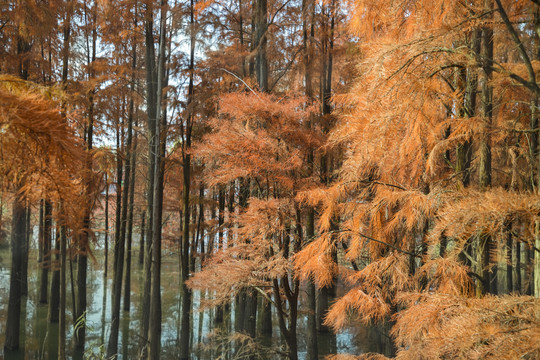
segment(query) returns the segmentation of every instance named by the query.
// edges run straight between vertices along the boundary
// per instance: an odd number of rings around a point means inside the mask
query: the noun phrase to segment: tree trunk
[[[187,122],[184,135],[185,144],[183,148],[183,196],[182,200],[184,217],[183,222],[182,250],[181,293],[182,298],[181,317],[180,348],[180,360],[187,360],[189,357],[190,321],[191,301],[192,293],[186,284],[189,277],[190,261],[190,246],[189,242],[190,236],[189,230],[190,216],[190,203],[189,199],[190,193],[191,171],[191,156],[189,152],[191,147],[191,132],[194,120],[194,73],[195,37],[194,0],[190,0],[190,54],[188,70],[189,72],[189,81],[187,99],[188,122]]]
[[[145,27],[145,52],[147,112],[148,116],[147,128],[149,141],[148,148],[148,179],[146,192],[147,208],[146,212],[148,219],[146,229],[146,248],[144,260],[144,287],[142,299],[141,314],[140,348],[141,358],[145,359],[147,354],[150,307],[151,274],[152,254],[153,224],[154,183],[155,181],[154,175],[155,161],[154,151],[156,140],[156,120],[158,107],[156,102],[157,90],[156,92],[157,85],[153,31],[153,15],[152,2],[146,0]]]
[[[17,193],[13,202],[12,213],[11,256],[12,265],[11,266],[9,295],[7,311],[7,315],[5,339],[4,349],[13,351],[19,349],[22,294],[21,295],[22,275],[22,271],[26,233],[26,210],[25,205],[26,201]]]
[[[155,135],[156,139],[154,150],[155,161],[154,174],[153,220],[153,238],[152,236],[153,260],[151,270],[152,277],[150,307],[150,318],[148,332],[149,345],[148,356],[148,360],[158,360],[160,355],[161,341],[161,283],[160,279],[161,267],[161,237],[163,194],[164,168],[163,160],[165,148],[166,118],[166,105],[162,105],[162,91],[164,87],[165,75],[166,50],[167,46],[166,41],[166,23],[168,8],[168,4],[166,0],[161,0],[160,36],[158,64],[156,105],[160,115],[155,123],[156,129]]]
[[[135,138],[133,149],[130,161],[131,165],[132,173],[130,177],[129,190],[129,199],[127,226],[127,247],[125,263],[126,269],[125,281],[124,296],[124,311],[129,312],[130,310],[131,268],[132,248],[133,226],[134,204],[135,173],[136,159],[137,138]]]
[[[254,45],[257,50],[255,68],[257,80],[257,83],[261,92],[266,92],[269,90],[268,83],[268,74],[267,47],[267,36],[268,20],[267,0],[255,0],[254,19],[254,32],[255,36],[254,41]]]
[[[225,191],[223,185],[219,185],[218,196],[218,251],[223,250],[223,238],[224,234],[223,230],[224,222],[225,200]],[[223,323],[224,318],[223,317],[223,305],[218,305],[216,309],[215,318],[215,323],[219,324]]]
[[[48,302],[48,285],[49,270],[51,267],[52,262],[51,245],[52,212],[52,206],[48,200],[42,200],[40,207],[40,227],[39,231],[41,236],[39,237],[41,261],[40,266],[41,270],[40,273],[40,297],[39,299],[40,303],[45,304]]]
[[[131,267],[131,255],[132,241],[134,196],[135,176],[135,163],[137,140],[133,141],[134,96],[135,88],[135,74],[137,63],[137,50],[135,39],[133,39],[132,58],[132,77],[130,87],[130,95],[128,115],[128,127],[127,150],[125,170],[125,186],[123,195],[124,201],[122,211],[122,227],[121,238],[127,236],[126,240],[127,244],[127,250],[125,256],[125,263],[126,269],[125,274],[124,303],[124,311],[129,312],[130,308]],[[137,15],[135,14],[133,27],[137,29]]]
[[[65,225],[62,224],[61,228],[60,239],[60,292],[59,315],[59,321],[58,354],[60,360],[66,360],[65,342],[66,344],[66,292],[67,288],[66,283],[66,262],[67,258],[66,253],[67,253],[66,248],[67,242]]]
[[[108,259],[109,225],[109,185],[107,177],[107,173],[105,173],[105,211],[104,209],[105,214],[104,249],[104,275],[103,273],[104,278],[107,278],[108,272]]]
[[[314,39],[314,26],[313,21],[315,8],[312,0],[303,0],[302,3],[304,62],[305,69],[304,76],[306,97],[312,102],[314,97],[313,90],[312,74],[313,68],[312,60],[313,52],[311,39]],[[306,360],[318,360],[317,326],[316,289],[314,281],[310,278],[307,282],[307,303],[308,311],[307,316],[306,345],[307,351]],[[306,234],[306,243],[312,241],[315,235],[315,213],[313,207],[308,207],[307,211]],[[314,150],[310,149],[308,156],[308,160],[309,175],[314,177],[315,171]],[[312,118],[309,122],[310,129],[314,126]]]
[[[25,226],[26,226],[24,243],[23,254],[23,261],[21,269],[22,271],[21,278],[22,282],[21,287],[21,296],[28,296],[28,267],[30,246],[31,232],[31,207],[27,203],[25,218]]]
[[[111,357],[116,358],[118,351],[118,342],[120,315],[120,307],[124,256],[125,244],[121,235],[122,227],[122,219],[121,215],[122,203],[127,200],[122,198],[122,162],[119,154],[117,154],[117,180],[116,191],[117,195],[116,202],[116,220],[115,237],[114,250],[113,273],[112,295],[111,324],[110,334],[107,349],[107,358]],[[120,152],[120,121],[118,118],[117,133],[117,152]]]
[[[145,264],[144,263],[145,243],[145,227],[146,213],[145,211],[141,211],[141,215],[140,236],[139,254],[138,263],[141,265]]]
[[[474,117],[476,113],[477,93],[478,81],[477,68],[467,67],[464,76],[466,77],[465,84],[465,91],[463,109],[458,115],[469,118]],[[462,144],[457,146],[456,151],[456,173],[461,175],[461,181],[464,187],[470,185],[470,169],[472,157],[472,142],[468,140]],[[481,35],[479,29],[472,29],[470,49],[473,54],[480,54]]]
[[[493,31],[489,23],[487,27],[482,28],[482,39],[480,53],[482,60],[482,70],[480,73],[481,103],[481,114],[484,124],[483,123],[484,130],[482,133],[479,146],[479,185],[483,188],[491,187],[491,141],[492,113],[493,108],[492,101],[492,88],[489,83],[492,76],[493,48]],[[489,269],[490,265],[490,251],[493,246],[492,239],[488,236],[482,236],[478,239],[477,250],[477,262],[481,268],[480,273],[483,281],[478,282],[477,291],[478,295],[484,294],[490,292],[491,276]],[[484,8],[489,11],[493,8],[492,0],[484,0]],[[490,13],[489,18],[492,18],[492,13]]]
[[[51,323],[58,323],[59,319],[60,293],[60,234],[60,230],[57,226],[55,244],[55,260],[53,263],[51,260],[53,274],[52,275],[50,294],[49,308],[48,321]],[[51,258],[52,261],[52,255]]]

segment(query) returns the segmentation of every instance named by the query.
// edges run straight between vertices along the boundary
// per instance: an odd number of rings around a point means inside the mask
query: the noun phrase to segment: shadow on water
[[[9,251],[4,249],[0,251],[0,359],[11,360],[24,360],[28,359],[51,360],[58,358],[58,324],[48,322],[48,304],[38,304],[38,271],[36,263],[29,265],[29,294],[23,303],[21,342],[22,347],[19,351],[9,352],[3,350],[9,288]],[[66,318],[68,344],[65,345],[70,359],[103,359],[110,326],[111,292],[112,280],[104,278],[102,269],[89,265],[88,280],[87,338],[85,351],[74,352],[70,342],[72,335],[72,316],[73,309],[68,276],[68,289]],[[234,305],[224,307],[222,319],[216,321],[216,309],[209,309],[198,311],[200,303],[212,295],[208,293],[194,292],[193,297],[191,319],[191,329],[192,359],[200,360],[221,358],[233,360],[235,350],[242,352],[238,341],[231,341],[230,335],[234,325]],[[179,271],[175,256],[166,256],[163,260],[162,285],[162,360],[176,359],[178,355],[181,307]],[[336,334],[323,334],[318,336],[319,352],[322,358],[323,354],[377,352],[389,355],[393,353],[391,342],[384,333],[387,329],[372,327],[356,327]],[[122,311],[119,341],[119,359],[137,359],[141,311],[140,306],[143,287],[143,277],[142,270],[137,264],[132,267],[131,312]],[[251,344],[260,354],[262,359],[281,359],[284,355],[277,355],[272,349],[283,350],[275,309],[273,309],[273,327],[272,336],[260,336],[255,345]],[[305,315],[300,315],[298,321],[298,340],[299,358],[304,359],[306,352],[305,335],[307,321]],[[305,314],[305,309],[301,309],[300,314]]]

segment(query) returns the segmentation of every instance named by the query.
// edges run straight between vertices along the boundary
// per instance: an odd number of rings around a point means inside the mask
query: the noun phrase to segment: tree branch
[[[514,42],[515,42],[524,61],[528,71],[531,85],[534,84],[535,92],[539,93],[538,92],[538,87],[536,83],[535,74],[531,61],[526,51],[524,46],[519,37],[516,31],[510,21],[507,14],[502,5],[500,0],[494,0],[496,1],[499,13],[506,27],[510,33]]]
[[[423,257],[422,256],[402,249],[392,244],[373,238],[358,231],[356,231],[349,229],[343,229],[339,230],[334,230],[329,232],[329,233],[333,233],[350,232],[365,238],[365,239],[376,242],[380,244],[385,245],[392,248],[397,251],[408,255],[412,257],[419,258]]]
[[[260,96],[242,79],[234,73],[224,68],[221,68],[221,70],[231,75],[240,81],[255,95],[260,99]]]

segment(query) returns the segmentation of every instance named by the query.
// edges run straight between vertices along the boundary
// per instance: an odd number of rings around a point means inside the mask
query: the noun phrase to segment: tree
[[[533,245],[535,201],[527,188],[526,158],[517,154],[527,154],[528,115],[515,120],[516,111],[530,112],[529,99],[537,90],[534,66],[527,58],[533,49],[520,40],[530,36],[525,29],[516,30],[511,23],[517,21],[532,26],[533,4],[520,3],[484,2],[426,4],[420,2],[403,6],[390,2],[381,7],[380,2],[357,1],[352,16],[353,32],[362,37],[359,75],[348,96],[335,102],[341,107],[337,127],[330,136],[334,144],[345,146],[347,152],[336,183],[324,192],[310,191],[307,196],[310,204],[323,206],[319,224],[320,236],[296,256],[296,267],[303,276],[315,276],[319,281],[328,282],[332,262],[321,263],[327,249],[341,245],[344,257],[351,263],[342,270],[351,289],[331,306],[325,322],[338,330],[350,322],[351,310],[356,316],[353,321],[370,322],[397,319],[392,332],[398,346],[400,358],[437,357],[470,357],[473,352],[496,357],[530,356],[535,350],[525,345],[515,355],[503,343],[507,341],[528,342],[532,335],[522,325],[534,320],[528,316],[517,322],[512,339],[499,335],[493,349],[483,329],[486,325],[499,334],[505,333],[504,326],[513,306],[534,307],[535,300],[524,296],[485,296],[486,292],[503,293],[510,287],[507,262],[498,260],[510,253],[513,239],[520,239],[525,249]],[[465,303],[476,310],[478,323],[456,323],[473,318],[454,316],[450,307],[460,308]],[[485,318],[481,309],[501,309],[498,320]],[[477,338],[465,332],[454,342],[451,333],[459,328],[474,331]],[[509,230],[513,222],[521,224],[523,230],[513,233]],[[338,230],[331,226],[336,214],[340,219]],[[480,179],[478,185],[468,183],[475,174]],[[480,290],[474,300],[473,284]],[[478,85],[480,101],[474,101]]]
[[[78,157],[80,153],[79,143],[73,132],[62,119],[59,111],[47,96],[47,90],[31,83],[5,76],[0,79],[0,90],[3,101],[1,122],[4,132],[0,143],[5,156],[0,165],[3,180],[16,186],[11,189],[14,193],[11,242],[12,246],[12,270],[10,278],[10,291],[6,339],[4,346],[6,350],[16,350],[19,346],[19,333],[21,297],[22,249],[26,241],[25,204],[30,195],[29,189],[36,187],[68,189],[76,186],[69,181],[69,173],[77,175]],[[39,163],[43,159],[39,154],[45,154],[46,158],[54,160],[55,164],[44,169]],[[67,181],[55,180],[57,176],[65,176]],[[36,158],[33,154],[38,154]]]

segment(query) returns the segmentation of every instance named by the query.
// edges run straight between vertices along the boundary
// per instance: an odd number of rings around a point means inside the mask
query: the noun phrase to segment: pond
[[[31,359],[48,360],[57,359],[58,325],[47,321],[48,305],[38,303],[38,276],[37,255],[35,251],[30,252],[28,288],[30,294],[23,299],[23,318],[21,326],[21,349],[16,352],[4,352],[3,348],[7,315],[10,267],[10,251],[3,248],[0,252],[0,345],[0,359]],[[67,323],[68,355],[76,359],[102,359],[108,339],[111,315],[112,270],[109,264],[109,278],[104,278],[103,259],[101,252],[96,251],[97,262],[89,265],[87,289],[88,302],[87,315],[87,341],[84,353],[74,353],[69,342],[72,336],[72,301],[71,282],[68,263],[67,288]],[[211,296],[206,293],[194,292],[191,322],[191,349],[192,359],[235,359],[229,336],[234,328],[234,305],[225,312],[225,321],[221,324],[216,324],[214,320],[215,311],[211,309],[200,310],[201,299]],[[162,359],[177,359],[180,333],[180,278],[177,254],[164,250],[162,269]],[[392,350],[389,340],[379,328],[357,326],[337,334],[323,334],[318,337],[319,352],[322,358],[327,354],[344,353],[359,354],[365,352],[377,352],[389,354]],[[136,359],[138,354],[139,335],[141,312],[140,306],[143,287],[143,267],[136,263],[132,265],[131,304],[129,313],[122,310],[119,341],[119,359]],[[274,310],[273,335],[257,339],[257,350],[259,359],[279,359],[280,355],[274,355],[270,348],[284,346],[280,337],[277,319]],[[306,353],[305,332],[307,319],[305,310],[301,306],[298,322],[299,359],[303,359]]]

